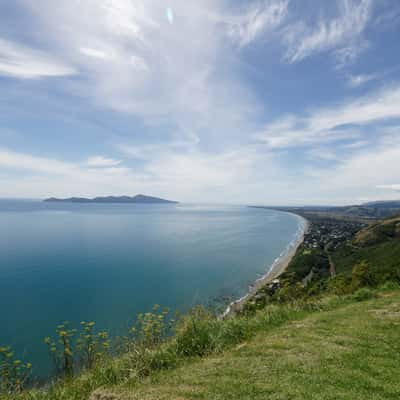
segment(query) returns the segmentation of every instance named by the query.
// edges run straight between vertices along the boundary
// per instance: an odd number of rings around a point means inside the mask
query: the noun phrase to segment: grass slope
[[[353,239],[341,244],[336,250],[332,251],[320,248],[314,249],[307,249],[301,246],[289,265],[287,271],[282,277],[291,276],[291,281],[296,282],[301,281],[313,270],[313,281],[322,281],[327,282],[331,274],[330,267],[330,259],[335,268],[335,273],[345,278],[351,278],[353,267],[363,262],[368,263],[368,269],[375,284],[378,285],[390,280],[400,282],[400,217],[394,217],[374,223],[368,227],[359,231]]]
[[[303,318],[265,332],[260,332],[252,339],[242,343],[224,353],[191,363],[177,369],[156,374],[140,384],[117,388],[112,391],[100,390],[92,394],[92,399],[117,399],[168,400],[203,399],[211,400],[304,399],[347,399],[351,400],[378,399],[400,399],[400,383],[398,379],[400,366],[400,291],[380,293],[379,297],[371,300],[349,304],[332,310],[315,313]]]
[[[350,275],[352,270],[353,266],[363,261],[368,263],[371,272],[375,277],[378,284],[390,280],[396,280],[400,279],[400,217],[388,219],[370,226],[357,234],[352,244],[345,245],[338,249],[332,256],[337,272]]]

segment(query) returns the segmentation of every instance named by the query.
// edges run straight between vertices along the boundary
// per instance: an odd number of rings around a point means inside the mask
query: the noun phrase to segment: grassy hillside
[[[260,332],[251,340],[243,342],[225,353],[186,365],[171,372],[160,373],[141,384],[111,391],[119,394],[121,399],[161,400],[208,399],[240,400],[273,399],[347,399],[351,400],[380,399],[400,399],[400,384],[398,380],[400,357],[400,291],[380,294],[379,298],[364,302],[345,305],[334,310],[311,314],[305,318],[296,320],[266,332]],[[97,398],[102,399],[102,395],[108,391],[99,390]]]
[[[332,206],[314,206],[292,207],[270,207],[274,209],[291,212],[302,215],[305,217],[317,215],[321,217],[334,217],[338,219],[347,219],[376,220],[390,217],[400,213],[400,201],[384,201],[382,202],[376,202],[357,205],[336,207]]]
[[[378,284],[390,280],[400,280],[400,217],[395,217],[374,224],[364,229],[357,234],[352,242],[347,243],[338,249],[332,256],[336,267],[337,273],[341,273],[348,276],[352,273],[352,268],[359,263],[364,262],[368,264],[370,273],[374,281]]]
[[[330,244],[326,242],[315,249],[301,246],[290,264],[282,279],[289,279],[291,284],[302,282],[308,276],[310,280],[309,286],[317,285],[324,290],[334,275],[337,280],[342,279],[346,281],[351,280],[354,267],[364,263],[370,280],[370,286],[375,286],[390,280],[400,282],[400,217],[390,217],[390,218],[377,222],[357,232],[353,238],[343,241],[332,250]]]
[[[374,224],[359,232],[357,234],[354,240],[354,244],[361,247],[365,247],[381,243],[393,239],[400,239],[400,217],[395,217],[393,218],[389,218]]]
[[[188,330],[180,331],[174,339],[157,348],[149,348],[140,356],[148,359],[146,364],[140,364],[133,353],[128,352],[122,357],[100,363],[91,371],[44,389],[27,391],[19,395],[0,397],[1,399],[36,400],[133,400],[246,399],[348,399],[398,399],[400,395],[400,385],[397,380],[400,357],[400,287],[392,285],[385,288],[358,292],[354,295],[340,296],[329,296],[315,302],[271,305],[252,314],[240,316],[223,321],[206,318],[195,320],[196,332]],[[179,344],[188,352],[177,357]],[[149,369],[144,373],[139,375],[140,367],[146,365]],[[153,364],[159,362],[158,368]]]

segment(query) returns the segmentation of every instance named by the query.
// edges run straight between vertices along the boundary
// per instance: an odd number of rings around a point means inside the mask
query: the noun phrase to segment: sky
[[[400,2],[395,0],[107,0],[2,0],[0,4],[0,198],[23,198],[147,194],[186,202],[282,205],[358,204],[369,200],[400,199]]]

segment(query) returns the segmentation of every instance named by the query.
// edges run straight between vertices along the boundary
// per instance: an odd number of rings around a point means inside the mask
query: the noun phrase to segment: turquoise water
[[[135,205],[53,204],[30,201],[11,201],[1,200],[0,205],[0,345],[12,345],[20,356],[34,363],[37,375],[49,372],[49,362],[43,338],[53,333],[56,325],[65,320],[77,323],[82,320],[95,320],[99,328],[107,329],[113,334],[121,333],[138,312],[148,311],[155,303],[177,310],[184,311],[196,304],[209,302],[225,296],[239,297],[246,292],[249,284],[257,279],[294,238],[299,228],[299,219],[292,215],[266,210],[243,207],[176,205]]]

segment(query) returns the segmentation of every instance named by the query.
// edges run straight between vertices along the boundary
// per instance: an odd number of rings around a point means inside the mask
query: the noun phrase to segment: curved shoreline
[[[305,235],[309,228],[309,221],[303,217],[297,214],[286,212],[295,216],[301,221],[295,237],[287,246],[283,252],[275,259],[271,266],[264,275],[257,279],[249,288],[248,292],[242,297],[230,303],[224,312],[222,313],[221,318],[225,318],[236,313],[241,311],[246,303],[263,287],[279,277],[286,269],[296,253],[299,246],[303,243]]]

